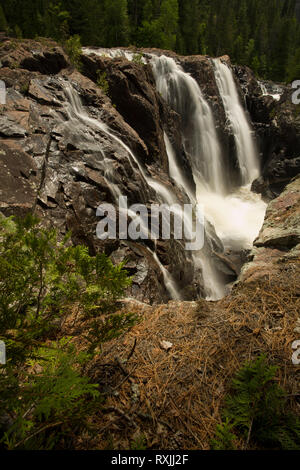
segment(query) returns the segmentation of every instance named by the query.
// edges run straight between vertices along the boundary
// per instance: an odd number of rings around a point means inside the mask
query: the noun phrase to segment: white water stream
[[[220,95],[222,99],[225,111],[228,119],[231,125],[235,140],[237,150],[237,154],[243,185],[251,184],[260,174],[259,163],[257,151],[251,127],[241,103],[231,69],[219,59],[214,59],[215,72],[215,76]]]
[[[258,157],[252,131],[245,112],[241,104],[231,70],[219,60],[214,60],[216,81],[221,95],[227,117],[231,124],[235,139],[243,186],[233,193],[226,193],[223,182],[225,170],[213,116],[209,105],[204,98],[196,81],[188,74],[171,58],[162,56],[151,59],[158,90],[173,109],[179,113],[183,122],[183,140],[186,150],[191,160],[194,180],[197,188],[196,198],[198,203],[203,205],[205,218],[213,224],[217,234],[222,241],[225,249],[230,250],[238,250],[251,247],[263,223],[266,207],[260,196],[251,192],[251,182],[259,176]],[[199,263],[203,272],[207,298],[215,300],[224,296],[226,289],[211,259],[201,254],[195,264]],[[165,138],[167,151],[169,158],[170,175],[180,187],[187,187],[184,175],[176,161],[175,155],[169,139]]]
[[[155,190],[161,202],[169,205],[176,204],[178,201],[174,194],[166,187],[161,183],[149,176],[147,171],[135,156],[128,146],[118,137],[114,133],[105,123],[98,119],[91,118],[86,112],[82,104],[79,96],[75,89],[67,82],[64,88],[69,103],[68,110],[69,122],[76,126],[76,121],[88,126],[88,127],[102,132],[111,140],[115,142],[125,149],[134,172],[138,170],[148,186]],[[171,298],[177,300],[181,300],[178,287],[167,269],[163,266],[155,252],[153,252],[148,248],[155,262],[162,273],[164,280],[165,286]],[[122,194],[117,184],[113,182],[113,172],[101,149],[100,150],[103,156],[103,175],[107,185],[114,197],[117,205],[121,200]],[[119,208],[130,217],[137,216],[124,206]],[[144,233],[148,233],[148,226],[142,226],[141,229]]]

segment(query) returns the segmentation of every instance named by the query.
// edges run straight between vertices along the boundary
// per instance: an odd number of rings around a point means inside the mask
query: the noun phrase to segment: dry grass
[[[291,364],[292,342],[299,339],[294,331],[300,313],[299,264],[295,263],[283,267],[279,276],[275,279],[237,286],[230,296],[217,303],[203,301],[197,302],[174,302],[158,307],[127,305],[126,310],[135,310],[141,317],[141,322],[120,338],[105,345],[102,355],[92,364],[89,374],[108,393],[104,409],[91,419],[97,427],[97,438],[82,438],[77,442],[78,448],[95,449],[128,449],[135,438],[144,434],[147,441],[147,448],[158,449],[209,449],[216,425],[220,421],[224,397],[228,391],[233,374],[246,361],[265,353],[270,363],[278,365],[278,380],[290,396],[299,395],[300,369]],[[294,412],[300,414],[300,403],[294,398],[290,398],[290,405]],[[174,344],[167,353],[159,344],[163,339]],[[130,359],[126,361],[135,342],[136,346]]]

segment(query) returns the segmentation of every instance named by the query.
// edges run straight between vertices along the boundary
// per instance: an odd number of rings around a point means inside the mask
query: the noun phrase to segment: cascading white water
[[[197,83],[190,75],[184,72],[181,66],[176,63],[174,59],[164,56],[153,56],[152,63],[154,73],[156,81],[157,90],[170,105],[181,116],[182,120],[183,142],[187,153],[190,157],[193,168],[193,172],[204,189],[221,192],[225,192],[224,179],[224,169],[222,164],[221,151],[212,112]]]
[[[263,82],[258,82],[259,86],[260,86],[261,90],[263,96],[270,96],[275,100],[280,102],[281,96],[283,92],[282,88],[281,88],[276,85],[269,85],[269,90],[267,87]]]
[[[123,57],[130,61],[134,60],[135,56],[136,57],[138,58],[138,62],[141,62],[145,64],[147,63],[146,59],[141,55],[125,49],[115,48],[109,49],[111,48],[104,48],[98,47],[100,48],[83,48],[83,53],[88,54],[86,55],[94,54],[103,57],[107,57],[113,59]]]
[[[250,125],[240,103],[237,90],[230,70],[224,65],[216,61],[216,78],[227,116],[232,124],[234,134],[237,146],[239,162],[245,185],[233,194],[227,193],[224,187],[225,171],[222,162],[222,156],[214,121],[209,105],[204,98],[196,81],[179,66],[173,59],[163,56],[159,57],[155,56],[151,60],[158,90],[173,109],[181,115],[183,124],[183,142],[187,152],[191,159],[193,175],[197,190],[197,201],[203,205],[206,218],[215,228],[217,234],[222,241],[225,249],[232,250],[238,250],[251,247],[254,240],[258,233],[263,222],[266,206],[259,196],[251,192],[250,184],[259,174],[258,159]],[[194,259],[195,266],[199,265],[203,273],[205,288],[207,295],[207,299],[216,300],[224,296],[226,292],[226,288],[211,258],[200,252]],[[174,152],[169,140],[165,137],[166,147],[169,159],[170,175],[180,187],[185,185],[185,179],[179,165],[177,164]],[[194,199],[189,195],[191,201]]]
[[[89,128],[99,130],[115,142],[125,149],[133,170],[138,171],[143,178],[148,187],[154,189],[162,203],[171,205],[178,203],[176,196],[167,188],[161,183],[149,176],[147,171],[139,161],[127,145],[119,138],[112,131],[105,123],[98,119],[91,118],[86,112],[81,102],[79,95],[69,83],[65,83],[64,89],[69,102],[69,106],[67,111],[69,116],[69,124],[75,120],[81,122],[85,125],[88,124]],[[165,286],[171,298],[175,300],[181,300],[178,287],[172,276],[166,268],[161,263],[156,253],[147,248],[162,274],[164,279]],[[109,188],[115,199],[116,204],[118,204],[122,195],[120,189],[117,184],[113,182],[113,173],[102,150],[100,149],[103,159],[99,164],[103,171],[103,176]],[[137,215],[132,213],[125,207],[120,207],[120,210],[125,212],[129,217]],[[140,227],[145,233],[148,232],[148,226]],[[183,212],[179,209],[180,216]]]
[[[251,183],[259,174],[258,158],[250,124],[241,103],[231,69],[219,60],[214,60],[215,76],[228,120],[232,126],[243,185],[233,193],[230,193],[226,171],[214,120],[213,114],[196,81],[172,58],[144,53],[143,64],[149,59],[155,76],[157,89],[173,109],[181,116],[182,130],[182,142],[192,167],[193,177],[196,184],[196,199],[166,134],[164,136],[169,162],[169,176],[184,193],[192,204],[198,203],[203,205],[206,218],[214,227],[226,250],[250,248],[262,225],[266,207],[259,196],[251,192]],[[217,300],[224,296],[227,290],[223,279],[215,265],[213,259],[203,250],[192,254],[195,268],[202,270],[205,290],[208,299]],[[174,192],[160,182],[151,177],[146,169],[135,157],[128,147],[109,130],[109,134],[126,150],[134,167],[138,168],[148,186],[157,192],[159,200],[168,204],[173,204],[178,202]],[[85,49],[86,54],[95,54],[112,58],[122,56],[130,61],[134,60],[135,53],[121,49],[98,49]],[[177,287],[170,274],[161,263],[156,254],[152,254],[163,275],[166,286],[172,298],[177,298]]]
[[[165,286],[168,292],[173,300],[182,300],[178,290],[178,287],[169,272],[163,265],[159,259],[157,253],[155,252],[151,252],[151,251],[148,247],[148,251],[150,251],[157,265],[160,269],[162,273],[164,281]]]
[[[251,192],[251,188],[249,184],[240,188],[235,192],[224,197],[215,193],[208,193],[198,196],[203,204],[205,215],[215,228],[217,234],[223,244],[225,250],[229,250],[239,251],[245,249],[251,249],[254,241],[258,234],[263,224],[266,209],[267,205],[258,194]]]
[[[224,174],[221,156],[221,151],[212,112],[207,102],[204,98],[196,81],[189,75],[172,59],[165,56],[153,56],[151,61],[156,81],[156,85],[158,90],[171,107],[179,113],[182,119],[183,142],[185,149],[191,160],[193,176],[197,186],[197,194],[201,193],[206,194],[217,191],[225,195]],[[192,254],[195,270],[200,269],[203,274],[203,280],[207,300],[218,300],[226,294],[226,288],[212,260],[203,250]],[[179,187],[182,187],[193,205],[197,202],[180,167],[177,163],[174,151],[166,134],[164,135],[169,162],[169,174]],[[201,198],[198,202],[202,203]]]
[[[252,183],[260,174],[259,164],[257,152],[251,128],[244,110],[241,103],[231,69],[219,59],[214,59],[213,61],[215,68],[215,76],[220,95],[223,102],[225,111],[232,128],[236,144],[237,154],[242,180],[243,186]]]

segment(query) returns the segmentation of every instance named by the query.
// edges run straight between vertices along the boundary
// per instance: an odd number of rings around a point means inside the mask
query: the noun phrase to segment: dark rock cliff
[[[141,101],[137,125],[138,134],[130,124],[132,120],[129,115],[122,117],[113,104],[93,82],[72,68],[62,49],[50,42],[41,43],[31,41],[17,42],[6,40],[2,46],[0,52],[1,67],[0,78],[5,81],[7,89],[7,103],[2,107],[0,117],[0,154],[1,176],[0,210],[5,215],[23,215],[28,211],[35,210],[38,215],[58,228],[62,234],[71,230],[73,243],[83,243],[89,246],[91,253],[104,250],[116,263],[127,259],[126,268],[133,277],[133,286],[128,294],[145,301],[154,302],[168,300],[169,295],[165,288],[162,270],[153,258],[148,248],[154,250],[154,244],[151,240],[144,243],[111,240],[103,242],[96,238],[96,209],[103,202],[113,203],[115,199],[114,188],[118,188],[121,194],[128,197],[128,204],[143,203],[147,205],[158,202],[156,192],[146,184],[136,161],[132,161],[128,149],[132,151],[137,159],[145,165],[149,174],[177,191],[179,199],[183,197],[168,177],[166,152],[163,139],[163,130],[159,124],[163,114],[175,124],[177,116],[168,116],[166,108],[151,82],[141,67],[123,63],[114,68],[116,82],[124,73],[124,94],[127,86],[132,86],[135,75],[140,74],[140,89],[128,91],[129,110],[135,114]],[[157,254],[162,264],[180,284],[187,299],[201,292],[201,275],[196,279],[192,262],[182,243],[160,241],[157,245]],[[81,102],[82,109],[78,111],[65,92],[70,85]],[[106,125],[113,137],[104,130],[99,123]],[[80,112],[84,113],[88,120],[81,119]],[[147,90],[143,92],[143,85],[147,85]]]

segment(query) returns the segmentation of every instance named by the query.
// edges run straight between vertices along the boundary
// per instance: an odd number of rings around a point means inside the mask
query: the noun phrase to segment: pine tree
[[[6,31],[7,29],[7,21],[2,7],[0,4],[0,31]]]
[[[0,340],[6,343],[7,363],[0,366],[0,447],[7,449],[52,449],[62,440],[67,446],[75,430],[86,429],[88,415],[99,409],[102,399],[98,385],[92,384],[84,372],[88,363],[100,350],[102,343],[118,336],[135,322],[135,315],[114,313],[116,301],[130,282],[123,265],[115,266],[103,253],[91,258],[86,247],[70,245],[70,234],[60,241],[56,230],[43,228],[35,217],[29,214],[24,220],[0,217]],[[86,344],[85,351],[78,352],[71,337],[58,339],[61,323],[75,307],[80,312],[85,328],[80,330]],[[9,426],[5,426],[5,416],[9,416]]]
[[[129,21],[127,9],[127,0],[116,0],[112,1],[108,0],[105,0],[104,5],[103,25],[105,33],[105,44],[107,47],[124,46],[129,45]]]
[[[162,0],[160,16],[158,22],[161,33],[160,47],[164,49],[169,49],[171,50],[175,48],[176,41],[176,37],[178,26],[178,0]]]
[[[223,414],[225,421],[217,427],[216,437],[212,442],[213,448],[226,449],[233,444],[234,436],[243,437],[246,448],[253,443],[264,448],[290,450],[300,450],[300,420],[286,410],[285,392],[275,380],[277,368],[268,364],[265,356],[261,356],[255,361],[245,364],[236,374],[232,382],[231,392],[227,397]]]
[[[199,51],[199,39],[201,27],[200,18],[200,14],[199,10],[198,3],[193,0],[181,0],[179,3],[179,32],[181,39],[180,53],[185,54],[197,54]],[[204,49],[204,44],[202,46]]]
[[[296,63],[295,51],[300,47],[300,26],[295,16],[295,0],[221,0],[116,0],[87,0],[83,3],[79,0],[26,0],[26,8],[18,8],[19,0],[5,0],[0,11],[0,29],[8,28],[14,36],[33,38],[37,36],[48,36],[63,42],[70,36],[80,35],[83,45],[97,45],[111,47],[133,44],[142,47],[157,47],[171,49],[183,54],[208,54],[214,56],[228,53],[234,62],[252,66],[259,76],[279,81],[284,81],[295,75]]]

